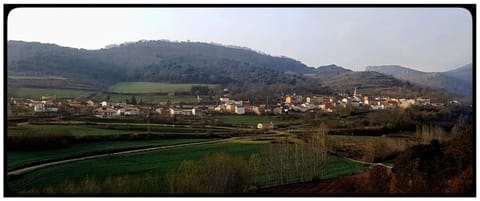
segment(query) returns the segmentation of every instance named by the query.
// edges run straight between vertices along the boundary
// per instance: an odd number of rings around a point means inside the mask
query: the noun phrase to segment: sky
[[[361,71],[371,65],[400,65],[427,72],[447,71],[472,62],[472,19],[469,11],[459,8],[17,8],[8,14],[7,40],[33,41],[57,44],[63,46],[88,49],[99,49],[108,45],[141,40],[160,40],[210,42],[246,47],[275,56],[284,56],[298,60],[309,66],[315,67],[332,64],[340,65],[352,70]]]

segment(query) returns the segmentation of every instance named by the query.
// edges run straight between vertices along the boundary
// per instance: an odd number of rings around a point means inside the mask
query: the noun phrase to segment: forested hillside
[[[333,64],[316,68],[310,67],[296,60],[285,57],[275,57],[246,48],[220,45],[210,43],[188,42],[142,41],[125,43],[96,50],[90,50],[62,47],[57,45],[34,42],[8,41],[7,67],[9,87],[22,86],[51,88],[53,83],[58,88],[66,88],[107,90],[109,86],[119,82],[131,82],[140,81],[174,83],[187,83],[218,84],[232,88],[238,95],[247,97],[260,94],[264,96],[285,93],[328,94],[352,90],[356,87],[363,93],[378,94],[388,91],[392,94],[391,88],[402,94],[417,89],[414,85],[387,75],[371,72],[355,72]],[[404,91],[399,92],[398,87]]]

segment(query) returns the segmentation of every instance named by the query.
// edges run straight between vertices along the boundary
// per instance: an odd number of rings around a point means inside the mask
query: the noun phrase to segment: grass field
[[[163,175],[169,171],[176,168],[184,160],[197,160],[202,159],[206,154],[222,152],[235,155],[247,159],[251,154],[261,152],[267,145],[260,143],[252,143],[240,141],[234,141],[215,144],[211,144],[156,151],[141,153],[137,153],[120,156],[100,158],[60,165],[34,171],[12,181],[8,181],[8,186],[15,191],[19,191],[35,189],[40,189],[49,186],[60,184],[67,180],[71,181],[80,180],[86,177],[98,179],[102,180],[107,177],[114,176],[122,176],[127,175],[131,176],[158,175]],[[364,171],[367,167],[364,165],[353,162],[334,156],[329,156],[326,174],[322,179],[334,178]],[[257,183],[261,186],[262,182]]]
[[[338,177],[361,172],[365,171],[367,167],[367,165],[362,164],[353,162],[346,159],[341,158],[334,156],[329,156],[329,158],[327,164],[327,168],[326,175],[321,179],[327,179],[338,178]]]
[[[197,99],[193,96],[171,96],[151,95],[135,95],[137,102],[140,102],[140,99],[143,103],[152,104],[157,104],[161,102],[165,103],[169,101],[173,104],[174,103],[179,103],[192,104],[197,103]],[[126,99],[131,100],[132,96],[133,95],[121,95],[113,94],[108,96],[110,96],[110,97],[109,101],[116,102],[126,102]],[[98,100],[106,100],[107,95],[103,95],[100,97],[94,97]]]
[[[159,93],[182,92],[190,92],[192,86],[207,86],[210,88],[215,88],[219,85],[209,84],[176,84],[166,83],[144,82],[122,82],[114,85],[110,87],[110,91],[118,93]]]
[[[386,165],[393,166],[394,166],[395,159],[391,159],[381,162]]]
[[[49,131],[62,130],[62,131],[66,130],[70,131],[72,135],[76,136],[95,135],[108,135],[127,134],[134,133],[134,131],[125,130],[109,129],[103,129],[95,128],[84,125],[26,125],[28,126],[23,126],[16,128],[9,128],[8,131],[8,135],[16,135],[28,130],[35,131],[41,131],[45,132]]]
[[[14,89],[14,90],[12,94],[16,97],[30,98],[39,99],[43,96],[51,95],[55,95],[58,98],[74,98],[87,97],[91,92],[81,90],[65,89],[57,89],[35,88],[31,88],[23,87],[25,88],[20,88]]]
[[[325,168],[325,173],[326,174],[321,177],[318,178],[321,179],[333,179],[344,176],[357,173],[363,172],[369,167],[366,165],[362,164],[353,162],[336,156],[330,155],[329,155],[327,160],[327,164]],[[256,184],[256,185],[261,186],[265,186],[266,184],[266,180],[265,176],[260,176]],[[278,184],[283,185],[292,183],[296,183],[299,182],[294,180],[292,181],[287,182],[283,183]],[[292,172],[288,172],[293,175],[296,173]],[[313,174],[312,172],[308,172],[307,174]],[[284,175],[282,176],[286,176],[288,175]]]
[[[219,117],[222,122],[226,124],[230,124],[235,125],[239,124],[248,125],[256,125],[259,123],[269,122],[273,122],[275,126],[276,125],[284,125],[293,124],[296,122],[292,121],[286,121],[274,118],[274,117],[263,116],[251,115],[225,115],[227,116],[223,116]]]
[[[84,136],[111,135],[134,134],[138,134],[147,133],[147,124],[142,124],[104,123],[100,123],[97,125],[30,125],[20,126],[16,128],[8,128],[7,133],[9,135],[15,135],[23,133],[27,131],[38,131],[42,133],[47,133],[50,131],[69,131],[73,136],[77,136],[79,137]],[[151,133],[156,134],[174,134],[178,133],[187,134],[227,134],[232,132],[228,130],[218,129],[194,128],[183,127],[179,126],[173,127],[160,124],[151,124],[150,127]]]
[[[73,180],[83,178],[87,176],[97,178],[104,178],[109,176],[124,175],[142,175],[150,173],[163,175],[170,170],[177,168],[180,163],[184,160],[197,160],[202,159],[206,154],[221,152],[227,153],[246,158],[252,154],[261,151],[264,146],[264,144],[222,143],[179,148],[168,150],[163,150],[141,153],[129,154],[124,156],[106,157],[60,165],[38,170],[25,175],[8,183],[9,188],[15,191],[27,190],[33,188],[41,188],[50,185],[60,184],[66,180]]]
[[[117,150],[119,149],[136,148],[162,145],[166,145],[195,142],[206,141],[208,139],[169,139],[167,140],[154,140],[132,141],[110,141],[98,142],[75,144],[67,148],[52,150],[28,151],[7,151],[7,169],[10,170],[14,169],[18,167],[37,162],[52,160],[58,160],[63,158],[102,151]]]

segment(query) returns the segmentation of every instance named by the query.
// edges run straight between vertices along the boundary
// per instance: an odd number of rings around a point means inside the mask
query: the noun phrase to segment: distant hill
[[[447,76],[452,77],[457,79],[462,80],[468,83],[472,84],[473,74],[472,64],[468,64],[461,67],[457,68],[453,70],[448,71],[441,73]]]
[[[331,94],[337,91],[352,90],[356,87],[361,91],[379,94],[394,88],[398,95],[398,89],[403,89],[409,92],[418,89],[414,85],[387,75],[371,72],[355,72],[333,64],[316,68],[310,67],[296,60],[285,57],[275,57],[246,48],[220,45],[211,43],[156,41],[142,41],[113,45],[97,50],[85,50],[35,42],[8,41],[7,48],[7,69],[9,86],[50,87],[84,89],[96,89],[107,90],[109,86],[119,82],[143,81],[154,82],[219,84],[230,88],[242,97],[260,96],[273,96],[282,93]]]
[[[351,72],[351,70],[343,68],[343,67],[335,65],[336,64],[329,64],[331,65],[321,66],[320,66],[309,72],[303,74],[304,76],[317,79],[324,81],[331,79],[331,77],[337,75],[342,74],[347,72]]]
[[[320,66],[314,69],[314,72],[319,73],[335,73],[337,74],[345,72],[351,72],[351,70],[343,68],[343,67],[335,65],[336,64],[329,64],[331,65]]]
[[[260,83],[264,84],[287,83],[294,85],[305,80],[296,78],[295,74],[307,72],[313,69],[295,60],[284,57],[275,57],[259,53],[245,48],[229,47],[212,44],[200,43],[157,41],[143,41],[118,45],[98,50],[87,50],[63,47],[51,44],[45,44],[34,42],[8,41],[8,76],[53,76],[62,77],[80,83],[87,83],[91,85],[101,86],[123,81],[137,81],[205,83],[223,84],[228,83]]]
[[[443,72],[424,72],[411,69],[406,67],[395,65],[373,66],[367,66],[365,71],[371,71],[378,72],[383,74],[392,76],[398,79],[404,80],[409,82],[423,86],[438,89],[443,89],[451,93],[470,96],[472,93],[472,68],[471,64],[459,68],[451,71]]]
[[[383,74],[375,72],[354,72],[350,71],[339,74],[331,76],[328,80],[325,80],[324,85],[329,87],[336,91],[344,92],[346,93],[353,94],[353,91],[356,87],[359,92],[369,94],[383,94],[387,91],[392,90],[398,91],[397,88],[403,88],[407,90],[411,90],[414,86],[412,85],[390,76],[386,76]],[[397,95],[403,95],[401,94],[394,94]]]
[[[365,71],[371,71],[378,72],[383,74],[392,76],[399,79],[406,80],[411,80],[420,81],[426,77],[424,76],[428,76],[429,73],[427,73],[420,71],[415,70],[405,67],[397,65],[384,65],[380,66],[367,66]]]
[[[10,85],[10,79],[14,77],[20,77],[35,78],[38,80],[30,79],[16,79],[13,83],[29,85],[36,85],[40,87],[45,86],[41,78],[48,77],[57,77],[70,83],[79,83],[75,85],[99,86],[114,83],[118,80],[124,78],[124,72],[117,70],[119,68],[110,62],[105,62],[97,58],[94,52],[87,50],[63,47],[52,44],[45,44],[33,42],[9,41],[7,45],[7,71]],[[60,87],[71,87],[68,85],[57,85]]]

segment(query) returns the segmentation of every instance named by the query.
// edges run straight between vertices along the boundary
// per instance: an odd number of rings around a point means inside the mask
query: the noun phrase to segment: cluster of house
[[[415,99],[409,98],[403,98],[381,97],[374,97],[370,100],[368,96],[363,96],[357,92],[356,87],[352,96],[348,96],[347,94],[338,94],[339,98],[337,102],[341,107],[345,107],[350,106],[354,107],[367,106],[371,110],[392,109],[400,107],[401,108],[407,108],[413,105],[422,105],[439,106],[447,104],[459,104],[459,102],[455,100],[450,101],[446,101],[438,98],[431,98],[433,99],[419,97]]]
[[[332,112],[339,107],[368,107],[372,110],[389,109],[400,107],[405,108],[415,105],[430,105],[435,106],[447,104],[444,100],[436,99],[418,98],[414,99],[381,97],[377,97],[369,98],[358,93],[355,88],[353,95],[345,94],[338,94],[334,96],[305,96],[293,94],[284,96],[276,103],[269,104],[268,103],[254,105],[249,101],[239,100],[235,100],[230,97],[228,89],[224,89],[223,94],[218,101],[201,100],[196,105],[165,105],[149,106],[135,105],[123,103],[113,103],[105,101],[97,102],[90,100],[57,99],[54,97],[42,97],[42,100],[36,100],[20,98],[11,98],[8,104],[21,105],[33,109],[33,114],[50,115],[52,116],[61,113],[84,115],[91,115],[100,118],[123,118],[152,115],[163,115],[172,117],[177,116],[199,116],[211,113],[228,113],[242,115],[248,113],[261,115],[265,114],[276,115],[287,114],[290,112]],[[447,103],[458,104],[458,101],[451,101]]]
[[[101,107],[97,107],[93,112],[94,117],[103,118],[109,119],[107,118],[126,117],[135,117],[141,114],[141,110],[145,111],[149,109],[144,107],[139,107],[134,105],[123,103],[108,103],[107,101],[103,101],[98,105]]]

